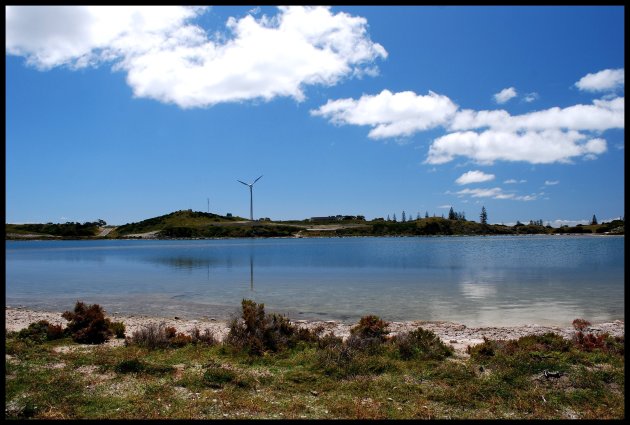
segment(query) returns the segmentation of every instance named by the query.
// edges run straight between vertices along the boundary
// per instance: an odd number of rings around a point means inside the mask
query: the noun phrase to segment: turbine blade
[[[245,185],[249,186],[250,185],[246,183],[239,180],[236,180],[239,182]]]
[[[252,185],[262,177],[264,176],[262,175],[256,179],[252,184]]]

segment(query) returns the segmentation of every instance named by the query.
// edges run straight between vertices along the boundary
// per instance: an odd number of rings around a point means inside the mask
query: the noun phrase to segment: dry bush
[[[130,344],[134,344],[151,349],[174,347],[176,348],[185,346],[189,344],[197,344],[216,345],[218,341],[210,329],[205,329],[203,333],[196,327],[191,330],[189,335],[179,332],[173,327],[167,327],[164,322],[158,324],[152,323],[133,333],[132,337],[126,341]]]
[[[350,330],[351,335],[355,335],[361,338],[377,338],[384,341],[389,332],[387,328],[389,324],[378,317],[374,315],[368,315],[361,318],[358,324]]]
[[[101,306],[97,304],[87,305],[83,302],[77,301],[73,312],[67,311],[62,314],[62,317],[70,321],[67,327],[74,341],[79,343],[94,344],[100,344],[105,342],[112,334],[110,327],[110,321],[104,317],[104,312]]]
[[[578,331],[582,331],[582,332],[588,328],[591,324],[590,322],[584,319],[578,318],[572,322],[573,327]]]
[[[159,324],[152,323],[143,327],[136,331],[134,331],[131,338],[127,340],[129,343],[150,349],[165,348],[169,346],[170,338],[164,323],[163,322]]]
[[[229,331],[225,341],[226,345],[238,349],[245,350],[252,355],[261,355],[266,351],[276,352],[294,347],[299,341],[312,342],[317,341],[317,335],[307,329],[301,329],[291,323],[287,317],[277,314],[264,314],[264,304],[257,304],[251,300],[242,299],[242,314],[240,318],[236,318],[231,321]]]

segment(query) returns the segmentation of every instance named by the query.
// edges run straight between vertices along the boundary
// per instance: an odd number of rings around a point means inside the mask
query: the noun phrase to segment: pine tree
[[[451,207],[449,211],[448,218],[450,220],[455,220],[457,218],[452,206]]]
[[[425,211],[425,218],[429,218],[428,211]]]
[[[595,215],[595,213],[592,218],[591,225],[597,225],[598,223],[597,219]]]
[[[385,220],[389,222],[390,220],[391,222],[390,218],[389,213],[387,216],[387,220]]]
[[[394,212],[393,217],[393,222],[397,222],[396,214]]]
[[[480,223],[485,225],[486,223],[487,225],[487,213],[485,207],[486,206],[482,206],[482,208],[480,216]]]
[[[404,222],[406,222],[406,217],[404,209],[402,212],[402,217],[401,221]]]

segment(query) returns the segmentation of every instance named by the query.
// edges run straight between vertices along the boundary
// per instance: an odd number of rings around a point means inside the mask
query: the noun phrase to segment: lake
[[[578,317],[594,322],[624,319],[624,236],[536,236],[357,238],[178,240],[10,241],[6,241],[6,305],[60,311],[71,310],[77,300],[100,304],[110,313],[153,315],[167,317],[226,319],[237,313],[244,297],[266,305],[264,309],[288,315],[292,319],[339,320],[351,324],[366,314],[375,314],[388,321],[416,320],[453,321],[472,326],[511,326],[531,324],[568,326]]]

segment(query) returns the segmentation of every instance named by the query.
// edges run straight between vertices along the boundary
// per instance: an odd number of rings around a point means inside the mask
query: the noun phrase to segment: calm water
[[[237,312],[243,297],[264,303],[267,310],[286,314],[293,319],[341,320],[350,324],[366,314],[376,314],[387,320],[441,320],[461,322],[471,326],[538,324],[569,325],[577,316],[597,322],[624,318],[624,238],[584,236],[499,236],[489,237],[272,239],[146,241],[132,240],[78,241],[6,241],[6,305],[23,305],[35,309],[71,310],[76,300],[101,304],[109,312],[194,318],[209,317],[224,319]]]

